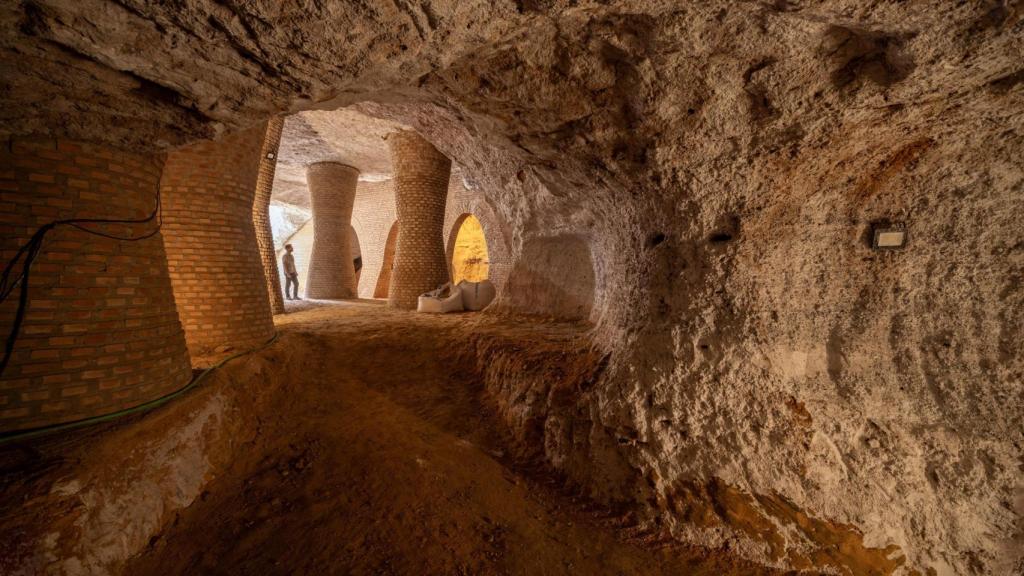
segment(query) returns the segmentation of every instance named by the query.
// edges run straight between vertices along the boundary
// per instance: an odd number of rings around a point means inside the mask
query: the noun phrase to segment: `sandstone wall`
[[[590,307],[574,307],[594,323],[594,346],[608,355],[607,365],[567,412],[571,426],[544,428],[543,456],[591,497],[632,506],[646,527],[688,542],[718,545],[779,565],[886,573],[900,564],[941,574],[1015,574],[1024,569],[1022,531],[1022,305],[1021,217],[1024,93],[1019,55],[1024,51],[1024,20],[1019,2],[711,2],[615,1],[601,4],[424,2],[416,9],[367,12],[341,3],[301,16],[267,7],[225,11],[264,33],[258,42],[239,28],[228,42],[206,2],[182,17],[174,6],[153,4],[130,12],[104,0],[41,7],[13,28],[1,49],[24,79],[6,93],[3,110],[32,110],[3,124],[11,133],[76,134],[124,143],[184,142],[257,121],[280,109],[349,106],[417,129],[471,175],[508,231],[512,281],[521,273],[533,296],[506,288],[498,307],[560,314],[567,288],[592,275]],[[907,223],[912,241],[903,252],[879,253],[866,248],[863,236],[874,220]],[[354,32],[346,43],[308,43],[333,26]],[[510,370],[504,377],[509,402],[530,385]],[[136,115],[113,115],[93,102],[99,94]],[[80,122],[66,123],[67,102],[81,110]],[[544,276],[559,262],[573,274]],[[314,60],[291,48],[311,45]]]
[[[12,357],[0,380],[0,432],[77,420],[135,406],[187,385],[192,374],[182,328],[177,316],[160,233],[135,242],[97,236],[69,226],[58,226],[47,235],[43,248],[30,271],[28,305]],[[0,141],[0,250],[6,263],[38,228],[55,220],[72,218],[145,219],[156,205],[163,159],[160,155],[132,153],[108,147],[61,140],[14,140]],[[143,224],[81,224],[92,231],[127,238],[141,237],[157,229],[158,220]],[[6,345],[19,299],[20,285],[0,308],[0,323]]]
[[[456,63],[426,83],[461,103],[366,103],[359,110],[414,126],[470,171],[513,231],[514,267],[499,308],[561,315],[574,270],[594,279],[590,306],[575,309],[595,323],[595,342],[611,355],[599,379],[562,419],[544,428],[544,456],[586,492],[601,501],[632,502],[647,510],[646,528],[686,541],[721,546],[782,566],[889,573],[901,565],[949,574],[1012,574],[1021,567],[1021,482],[1015,463],[1021,457],[1022,355],[1010,342],[1021,334],[1020,242],[1022,170],[1009,159],[1024,143],[1021,86],[1014,71],[948,40],[972,36],[995,53],[1020,45],[1019,35],[971,10],[947,13],[944,24],[915,12],[929,40],[804,19],[791,14],[740,10],[683,11],[657,17],[598,11],[570,13]],[[903,251],[873,252],[865,241],[873,222],[905,222],[912,242]],[[532,385],[510,370],[495,387],[499,403],[513,403]],[[943,71],[931,58],[969,59],[978,67]],[[515,128],[492,138],[481,135],[496,117]],[[975,86],[946,100],[937,77],[946,85]]]

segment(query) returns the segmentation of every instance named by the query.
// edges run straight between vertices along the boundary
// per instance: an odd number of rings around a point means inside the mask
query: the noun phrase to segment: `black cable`
[[[70,226],[92,235],[120,241],[140,241],[156,235],[162,227],[161,194],[158,186],[155,198],[156,203],[153,210],[147,217],[140,219],[109,219],[85,218],[56,220],[41,226],[17,252],[5,267],[0,280],[0,303],[6,301],[16,286],[21,285],[18,305],[10,334],[6,342],[4,354],[0,366],[0,376],[5,371],[13,354],[16,340],[23,322],[29,298],[29,280],[31,267],[41,250],[46,234],[55,228],[63,225]],[[144,224],[159,218],[156,229],[137,237],[123,237],[92,230],[83,225],[88,224]],[[13,272],[20,260],[24,260],[19,274],[12,279]]]

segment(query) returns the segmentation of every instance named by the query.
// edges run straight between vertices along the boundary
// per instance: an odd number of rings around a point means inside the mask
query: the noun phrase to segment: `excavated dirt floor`
[[[480,380],[459,353],[469,334],[493,334],[516,339],[522,347],[568,345],[585,337],[586,328],[577,324],[537,323],[480,315],[429,316],[387,311],[378,303],[362,302],[320,307],[301,302],[294,313],[277,317],[280,339],[252,356],[232,361],[205,386],[257,386],[272,391],[257,402],[256,429],[238,443],[223,469],[214,471],[193,503],[177,511],[122,570],[129,575],[212,574],[769,574],[774,572],[733,559],[728,552],[683,548],[632,533],[630,515],[587,504],[564,488],[560,481],[524,457],[490,411]],[[0,500],[7,507],[17,493],[26,499],[23,513],[3,513],[0,527],[22,536],[49,532],[49,527],[24,525],[42,521],[55,479],[92,457],[116,458],[117,451],[94,449],[104,437],[174,416],[175,405],[148,416],[80,435],[81,441],[44,440],[18,449],[16,458],[8,447]]]

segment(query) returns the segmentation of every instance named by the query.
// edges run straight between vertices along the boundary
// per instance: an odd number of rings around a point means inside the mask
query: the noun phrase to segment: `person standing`
[[[285,253],[282,257],[283,270],[286,277],[286,284],[285,289],[286,297],[293,300],[298,299],[298,292],[299,286],[297,270],[295,264],[295,259],[293,253],[293,246],[290,244],[285,244]],[[293,294],[288,291],[294,286]]]

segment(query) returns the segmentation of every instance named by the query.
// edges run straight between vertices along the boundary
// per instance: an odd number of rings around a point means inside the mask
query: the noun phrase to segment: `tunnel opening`
[[[452,281],[456,284],[464,280],[470,282],[481,282],[489,278],[489,261],[486,236],[481,222],[472,214],[462,214],[456,221],[450,236],[450,262]]]
[[[348,259],[351,263],[355,277],[355,286],[359,286],[363,267],[361,246],[360,246],[358,234],[353,226],[349,226],[349,255]]]
[[[373,297],[379,299],[387,299],[394,263],[394,259],[399,231],[399,226],[396,220],[390,227],[387,235],[383,252],[382,262],[380,272],[374,290]]]

